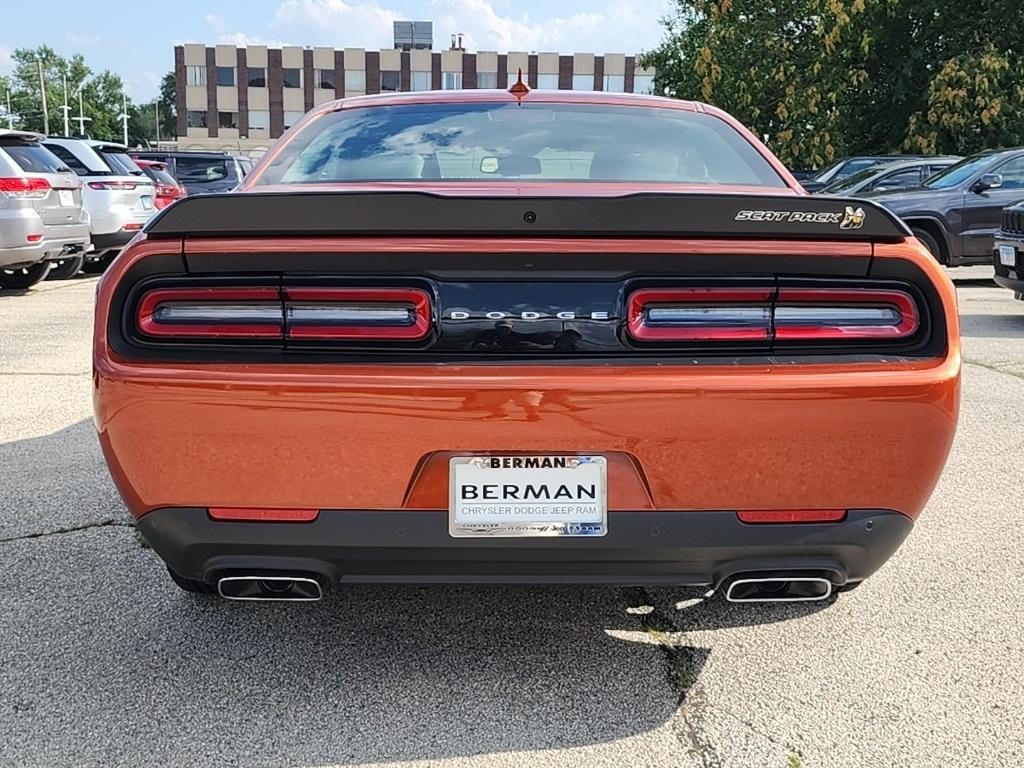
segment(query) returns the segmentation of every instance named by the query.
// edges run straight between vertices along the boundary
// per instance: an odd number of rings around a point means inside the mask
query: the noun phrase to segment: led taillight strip
[[[141,333],[150,337],[193,339],[242,338],[286,340],[348,340],[413,341],[423,339],[429,334],[432,320],[430,296],[426,291],[414,288],[289,287],[282,290],[275,287],[156,288],[145,293],[138,305],[136,324]]]
[[[278,289],[269,287],[233,288],[209,287],[208,288],[156,289],[147,292],[140,301],[137,313],[137,326],[144,335],[159,337],[197,338],[283,338],[283,312]]]
[[[643,342],[751,342],[766,341],[799,342],[860,340],[898,340],[912,337],[918,330],[921,323],[916,301],[910,294],[896,289],[854,288],[787,288],[692,287],[686,288],[641,289],[633,292],[627,300],[627,331],[633,339]]]
[[[431,325],[430,297],[424,290],[412,288],[289,288],[285,289],[286,338],[292,339],[367,340],[412,341],[422,339],[428,335]]]
[[[694,287],[666,289],[640,289],[629,295],[627,311],[627,326],[630,336],[641,341],[766,341],[770,335],[770,300],[773,292],[772,288],[720,288]]]

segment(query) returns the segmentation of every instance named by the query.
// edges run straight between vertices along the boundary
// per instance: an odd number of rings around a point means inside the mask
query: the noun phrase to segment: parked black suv
[[[231,191],[239,184],[245,174],[237,158],[222,152],[141,150],[129,152],[133,157],[160,161],[167,164],[167,169],[185,188],[189,195]]]
[[[1015,299],[1024,300],[1024,202],[1003,209],[1000,228],[995,237],[995,247],[993,253],[995,273],[994,279],[997,284],[1013,291]]]
[[[925,181],[921,187],[909,190],[865,194],[865,198],[881,204],[905,221],[914,233],[941,263],[951,266],[991,263],[994,244],[994,236],[1000,225],[1000,215],[1003,208],[1024,198],[1024,148],[983,152],[966,158]]]

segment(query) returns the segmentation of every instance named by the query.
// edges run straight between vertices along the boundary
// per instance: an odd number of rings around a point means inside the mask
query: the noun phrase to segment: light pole
[[[9,130],[13,130],[13,115],[11,103],[11,93],[9,88],[7,88],[6,93],[6,112],[8,127]]]
[[[64,136],[67,137],[70,135],[69,124],[69,120],[70,108],[68,104],[67,76],[64,72],[62,76],[63,84],[63,105],[61,108],[63,115],[63,126]]]
[[[43,71],[43,64],[41,59],[37,58],[37,64],[41,96],[44,128],[44,133],[49,136],[49,124],[47,102],[45,87],[45,83]]]
[[[122,121],[123,131],[123,143],[126,147],[128,144],[128,128],[129,116],[127,110],[127,98],[126,93],[123,92],[123,112],[117,117]]]
[[[79,136],[86,136],[85,123],[93,118],[84,117],[82,91],[85,84],[84,78],[76,90],[79,108],[79,116],[75,119],[79,124]]]

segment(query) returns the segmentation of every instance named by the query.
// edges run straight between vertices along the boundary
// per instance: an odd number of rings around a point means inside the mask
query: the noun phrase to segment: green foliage
[[[826,165],[835,155],[919,150],[958,154],[986,147],[1024,144],[1024,88],[1013,64],[1024,47],[1024,26],[1009,21],[1018,17],[1020,0],[803,0],[676,0],[675,14],[664,20],[667,34],[661,45],[641,58],[644,64],[657,67],[658,86],[682,98],[699,98],[728,110],[764,138],[787,164],[801,167]]]
[[[35,49],[16,49],[12,55],[16,66],[11,74],[0,79],[0,114],[4,114],[3,127],[7,126],[5,110],[7,91],[11,93],[11,110],[14,116],[14,127],[32,131],[45,132],[47,124],[43,114],[38,63],[42,62],[42,76],[46,92],[48,126],[50,135],[64,135],[64,83],[67,83],[70,135],[79,135],[79,102],[76,90],[81,86],[82,114],[86,117],[85,132],[89,137],[119,141],[123,141],[123,129],[119,116],[123,110],[124,84],[119,76],[107,70],[94,74],[80,54],[67,58],[61,57],[46,45]],[[155,137],[155,116],[152,102],[136,106],[129,101],[129,143],[140,143]],[[174,135],[173,93],[173,72],[165,77],[161,87],[161,135],[169,138]],[[172,109],[168,113],[165,100],[168,77]]]

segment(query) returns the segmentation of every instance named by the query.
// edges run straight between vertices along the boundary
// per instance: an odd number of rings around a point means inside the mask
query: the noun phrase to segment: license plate
[[[1015,246],[1009,245],[1000,245],[998,250],[1000,262],[1003,266],[1015,267],[1016,263],[1016,250]]]
[[[452,537],[521,537],[568,536],[579,537],[602,536],[607,533],[607,460],[601,456],[473,456],[455,457],[450,460],[449,531]]]
[[[140,201],[141,205],[144,210],[151,210],[153,207],[153,202],[152,197],[148,196],[141,196]]]
[[[73,191],[71,190],[59,189],[61,190],[57,190],[59,205],[63,207],[73,207],[75,204]]]

